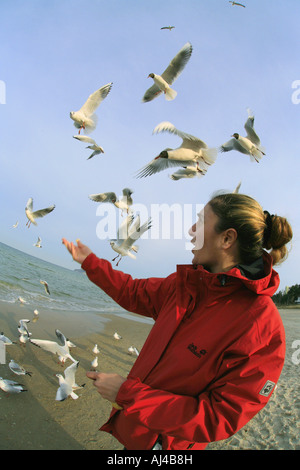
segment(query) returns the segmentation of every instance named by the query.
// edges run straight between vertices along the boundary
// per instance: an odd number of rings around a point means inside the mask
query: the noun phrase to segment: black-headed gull
[[[79,360],[68,367],[64,371],[64,376],[61,374],[56,374],[56,376],[59,380],[59,387],[56,394],[56,401],[64,401],[69,396],[75,400],[79,398],[77,394],[73,391],[78,389],[83,388],[85,384],[80,386],[76,384],[75,378],[76,372],[79,364]]]
[[[97,144],[95,140],[88,136],[82,135],[73,136],[73,138],[74,138],[81,141],[92,144],[92,145],[87,146],[86,148],[93,150],[93,152],[87,159],[87,160],[93,158],[94,156],[104,152],[103,148]]]
[[[31,372],[27,371],[26,371],[24,367],[20,365],[12,359],[11,359],[8,365],[11,371],[17,375],[27,375],[31,376],[32,374]]]
[[[97,90],[89,96],[87,100],[81,108],[77,111],[70,111],[70,117],[74,122],[74,126],[79,129],[79,135],[82,128],[84,129],[86,133],[89,133],[95,129],[97,124],[97,117],[94,113],[102,101],[106,98],[110,91],[113,83],[108,83]]]
[[[60,344],[54,341],[35,339],[30,339],[30,342],[35,345],[50,353],[58,355],[59,361],[63,364],[69,358],[73,363],[77,362],[70,354],[68,342],[67,338],[56,328],[55,332]]]
[[[23,385],[11,380],[5,379],[4,380],[1,376],[0,378],[0,389],[1,389],[5,392],[11,394],[19,393],[22,392],[27,391],[24,387]]]
[[[42,280],[40,280],[40,283],[44,285],[45,291],[49,296],[50,294],[49,286],[47,282],[48,281]]]
[[[168,176],[173,180],[177,180],[175,181],[185,178],[191,178],[204,176],[207,170],[206,169],[202,169],[198,166],[196,164],[192,166],[187,166],[182,169],[177,170],[176,172]]]
[[[98,357],[96,356],[91,363],[91,370],[94,370],[95,371],[98,366]]]
[[[171,31],[171,30],[175,28],[175,26],[167,26],[159,28],[162,30],[166,30],[167,29]]]
[[[38,248],[42,248],[41,242],[42,242],[41,238],[39,236],[38,239],[36,243],[32,245]]]
[[[167,100],[171,100],[175,98],[177,94],[177,92],[169,87],[176,80],[183,70],[190,58],[192,53],[192,46],[188,41],[176,55],[162,74],[158,75],[154,73],[151,73],[147,76],[153,79],[154,83],[145,93],[142,100],[144,102],[148,102],[159,96],[162,92],[165,93],[165,97]]]
[[[18,331],[20,334],[24,334],[28,336],[31,336],[31,334],[28,329],[27,327],[27,323],[30,323],[30,320],[28,319],[22,319],[20,320],[19,321],[18,327]]]
[[[0,335],[0,341],[1,341],[7,346],[14,344],[18,344],[16,342],[12,341],[6,336],[5,337],[4,332],[1,332]]]
[[[132,355],[135,354],[137,357],[139,354],[139,352],[136,347],[132,346],[131,345],[128,349],[128,353]]]
[[[122,213],[125,211],[128,213],[131,211],[130,207],[133,203],[133,200],[131,196],[134,192],[129,188],[125,188],[122,190],[123,196],[118,199],[115,192],[109,192],[94,194],[89,195],[88,197],[92,200],[96,202],[110,203],[114,204],[117,208],[121,209]]]
[[[150,217],[141,227],[140,222],[140,218],[139,214],[133,222],[134,216],[130,214],[120,225],[117,234],[117,240],[111,240],[110,244],[113,250],[119,254],[111,261],[115,261],[118,257],[119,259],[116,265],[117,267],[120,261],[121,261],[122,257],[127,256],[131,257],[132,259],[136,259],[136,256],[130,251],[138,252],[138,246],[134,244],[136,240],[142,236],[145,232],[151,228],[151,221]]]
[[[208,166],[214,163],[217,157],[218,150],[215,148],[209,148],[205,142],[194,136],[178,130],[172,123],[165,121],[155,127],[152,133],[168,132],[179,136],[182,140],[181,146],[175,149],[169,148],[164,149],[162,152],[137,173],[138,178],[149,176],[171,167],[179,166],[184,167],[197,165],[200,171],[204,172],[207,170]]]
[[[230,0],[229,1],[229,3],[231,3],[233,7],[235,5],[240,6],[246,8],[246,6],[240,3]]]
[[[233,150],[237,151],[250,156],[250,160],[253,161],[259,162],[262,157],[265,153],[263,148],[261,145],[260,139],[254,129],[254,117],[249,108],[248,111],[248,118],[244,125],[247,135],[246,137],[241,137],[238,133],[234,133],[229,141],[223,144],[220,148],[220,152],[227,152]]]
[[[35,211],[33,211],[33,199],[29,198],[25,208],[25,213],[28,220],[26,224],[26,226],[30,227],[31,223],[32,223],[37,226],[36,220],[34,219],[43,217],[53,211],[56,205],[52,205],[46,208]]]

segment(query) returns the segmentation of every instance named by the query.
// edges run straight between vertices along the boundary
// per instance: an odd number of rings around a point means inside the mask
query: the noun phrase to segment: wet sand
[[[92,349],[96,342],[100,350],[98,370],[118,373],[126,377],[136,358],[128,354],[128,347],[133,346],[140,350],[151,329],[151,324],[132,320],[138,317],[132,314],[124,318],[111,314],[80,313],[41,309],[37,321],[34,317],[33,309],[26,305],[4,303],[0,301],[0,331],[18,344],[6,346],[6,365],[0,365],[0,376],[24,384],[28,391],[14,395],[8,395],[0,389],[0,406],[1,410],[0,431],[0,450],[120,450],[124,447],[109,434],[99,431],[99,427],[106,421],[110,414],[111,406],[109,402],[103,400],[85,374],[90,369],[93,357]],[[234,436],[224,441],[211,443],[206,450],[262,450],[271,449],[283,450],[300,449],[300,400],[299,395],[300,365],[294,363],[291,356],[297,351],[291,347],[294,340],[300,340],[300,310],[280,310],[284,322],[287,339],[287,349],[285,365],[277,388],[266,407],[249,423]],[[55,356],[29,343],[23,346],[19,343],[17,327],[18,321],[23,318],[31,319],[28,326],[33,338],[56,340],[55,329],[60,329],[77,347],[71,349],[72,356],[80,361],[76,377],[77,384],[86,384],[84,388],[78,391],[79,400],[69,399],[59,403],[55,399],[58,384],[57,373],[62,373],[65,367],[72,363],[68,360],[63,368]],[[8,367],[8,363],[11,358],[31,372],[32,376],[18,376],[12,373]],[[113,338],[116,330],[123,338],[118,341]]]

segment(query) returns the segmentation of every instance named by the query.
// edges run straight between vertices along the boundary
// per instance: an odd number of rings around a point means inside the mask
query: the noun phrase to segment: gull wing
[[[65,369],[64,373],[66,382],[72,387],[74,384],[75,386],[75,376],[79,363],[79,361],[78,361],[76,362],[75,362]]]
[[[105,193],[93,194],[89,195],[89,198],[94,201],[97,202],[107,202],[114,203],[117,201],[117,197],[115,192],[107,192]]]
[[[118,229],[117,235],[117,239],[119,240],[123,240],[127,238],[129,234],[129,228],[134,218],[134,215],[132,214],[130,215],[129,215],[123,220]]]
[[[61,346],[65,346],[68,350],[67,340],[63,333],[60,330],[56,329],[55,332],[59,342],[60,342]]]
[[[254,126],[254,116],[252,115],[250,115],[250,110],[248,110],[249,116],[244,126],[245,129],[247,133],[247,136],[251,142],[258,146],[260,145],[260,139],[256,133],[253,126]]]
[[[79,134],[72,137],[83,142],[94,144],[96,145],[96,141],[90,137],[85,135],[79,135]]]
[[[32,214],[34,218],[39,218],[43,217],[54,210],[55,206],[56,205],[52,205],[47,208],[41,209],[34,212]]]
[[[160,158],[156,157],[139,171],[136,176],[138,178],[147,177],[171,167],[183,166],[183,161],[181,160],[168,159],[164,158]],[[187,165],[192,165],[195,163],[192,161],[185,161],[184,164]],[[165,149],[168,150],[173,150],[171,149]]]
[[[248,154],[247,150],[243,148],[235,138],[233,138],[228,141],[220,147],[220,151],[223,152],[227,152],[233,150],[235,150],[245,154],[248,155]]]
[[[30,338],[30,342],[35,345],[46,351],[54,354],[58,354],[60,353],[59,346],[56,342],[47,340],[31,339]]]
[[[32,212],[33,206],[33,198],[30,197],[27,202],[25,209],[26,210],[30,210],[28,211]]]
[[[132,232],[128,237],[121,245],[122,248],[125,249],[130,249],[132,246],[136,241],[139,238],[151,227],[151,218],[149,218],[142,226],[138,227],[138,229]]]
[[[82,107],[81,106],[80,112],[84,113],[87,116],[92,116],[95,111],[100,104],[106,97],[110,91],[112,86],[112,83],[108,83],[110,84],[105,85],[90,95],[87,100]]]
[[[172,84],[177,78],[183,70],[190,58],[192,53],[192,46],[188,41],[176,55],[172,60],[166,69],[161,75],[162,77],[167,83]]]
[[[183,141],[181,147],[190,149],[196,151],[196,152],[203,148],[206,149],[208,145],[204,141],[192,135],[179,130],[171,123],[167,121],[163,121],[154,128],[153,134],[157,133],[168,132],[176,135],[180,137]]]

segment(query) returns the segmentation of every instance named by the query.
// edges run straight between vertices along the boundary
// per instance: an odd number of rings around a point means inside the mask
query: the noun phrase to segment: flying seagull
[[[166,121],[161,123],[154,129],[153,133],[158,133],[166,131],[181,137],[182,141],[181,146],[175,149],[167,148],[160,152],[161,153],[139,171],[137,175],[138,178],[150,176],[163,170],[170,167],[179,166],[183,167],[196,165],[203,174],[205,173],[209,165],[213,164],[215,162],[217,155],[217,149],[208,147],[206,143],[198,138],[177,129],[174,125]]]
[[[90,159],[94,157],[94,156],[104,152],[103,148],[97,144],[95,140],[88,136],[82,135],[77,135],[72,137],[83,142],[93,144],[86,147],[87,148],[93,150],[93,153],[86,159]]]
[[[69,348],[68,341],[64,335],[56,328],[55,332],[58,339],[59,343],[54,341],[35,339],[30,339],[31,343],[53,354],[57,354],[61,363],[65,363],[68,358],[73,362],[77,362],[70,354]]]
[[[187,166],[182,169],[177,170],[176,172],[170,175],[169,174],[170,179],[177,181],[178,180],[185,178],[191,178],[204,176],[207,170],[206,169],[202,169],[196,164],[188,166]]]
[[[165,70],[161,75],[157,75],[153,73],[148,74],[148,78],[150,77],[154,80],[154,84],[146,91],[142,100],[143,102],[147,102],[151,101],[158,96],[163,92],[167,100],[171,100],[175,98],[177,94],[177,92],[169,87],[176,80],[183,70],[190,58],[192,53],[192,46],[188,41],[182,48],[172,60],[168,66]]]
[[[32,223],[37,226],[36,220],[34,219],[43,217],[53,211],[56,205],[52,205],[47,208],[42,209],[35,211],[33,211],[33,199],[29,198],[26,205],[25,209],[25,213],[28,219],[26,226],[30,227],[31,223]]]
[[[81,108],[77,111],[70,111],[70,117],[74,122],[74,126],[79,129],[79,135],[82,128],[85,130],[85,133],[89,133],[95,129],[97,124],[97,117],[94,113],[102,101],[106,98],[110,91],[112,86],[112,82],[103,86],[90,95],[87,100]]]
[[[229,0],[231,1],[228,2],[232,4],[233,7],[235,5],[240,6],[246,8],[245,5],[242,4],[234,1]]]
[[[50,295],[50,292],[49,287],[47,281],[43,280],[40,280],[40,283],[44,285],[45,290],[48,295]]]
[[[243,137],[236,133],[233,134],[231,139],[220,147],[220,152],[227,152],[233,150],[235,150],[250,156],[250,160],[253,161],[259,162],[262,157],[265,153],[263,147],[261,147],[260,139],[254,129],[254,117],[250,109],[248,109],[248,118],[244,126],[247,136]]]
[[[63,401],[70,396],[74,399],[79,398],[77,394],[73,391],[78,389],[83,388],[85,384],[80,386],[76,384],[75,378],[76,372],[80,361],[75,362],[64,370],[64,378],[62,374],[56,374],[56,376],[59,380],[59,387],[56,394],[56,401]]]
[[[130,207],[133,203],[132,197],[131,196],[133,192],[130,188],[124,188],[122,191],[123,195],[122,197],[118,199],[115,192],[109,192],[94,194],[89,195],[89,198],[95,202],[112,203],[118,208],[122,210],[122,214],[124,210],[125,212],[126,210],[128,214],[131,210]]]
[[[140,224],[140,216],[138,215],[134,222],[134,215],[130,215],[120,224],[117,235],[117,240],[111,240],[110,244],[113,250],[119,254],[111,261],[115,261],[118,257],[119,259],[116,265],[117,267],[123,256],[127,256],[127,255],[133,259],[137,258],[132,252],[133,250],[136,254],[138,250],[138,246],[134,244],[137,239],[143,235],[146,231],[150,229],[151,225],[151,221],[150,217],[141,227]]]
[[[40,248],[42,248],[41,241],[42,241],[40,237],[39,236],[37,241],[33,246]]]
[[[167,29],[171,31],[171,30],[175,28],[175,26],[167,26],[159,28],[162,30],[167,30]]]
[[[11,227],[16,228],[17,228],[17,227],[19,223],[18,221]]]

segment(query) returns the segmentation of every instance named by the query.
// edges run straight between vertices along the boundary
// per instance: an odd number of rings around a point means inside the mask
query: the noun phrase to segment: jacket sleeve
[[[216,378],[207,388],[204,392],[194,397],[174,394],[167,391],[152,388],[135,377],[127,379],[121,386],[116,399],[117,403],[123,407],[125,416],[129,415],[140,423],[158,434],[171,436],[176,439],[197,443],[210,442],[226,439],[235,433],[265,406],[278,379],[284,362],[285,345],[279,335],[276,340],[264,346],[259,348],[250,355],[244,353],[242,348],[237,347],[225,353]],[[268,383],[270,387],[265,388]]]
[[[166,278],[133,279],[130,275],[112,268],[111,263],[106,260],[98,258],[95,254],[91,253],[84,261],[81,266],[86,272],[89,279],[99,287],[117,303],[125,309],[131,312],[141,314],[145,316],[150,316],[156,319],[164,299],[172,284],[172,275]]]

